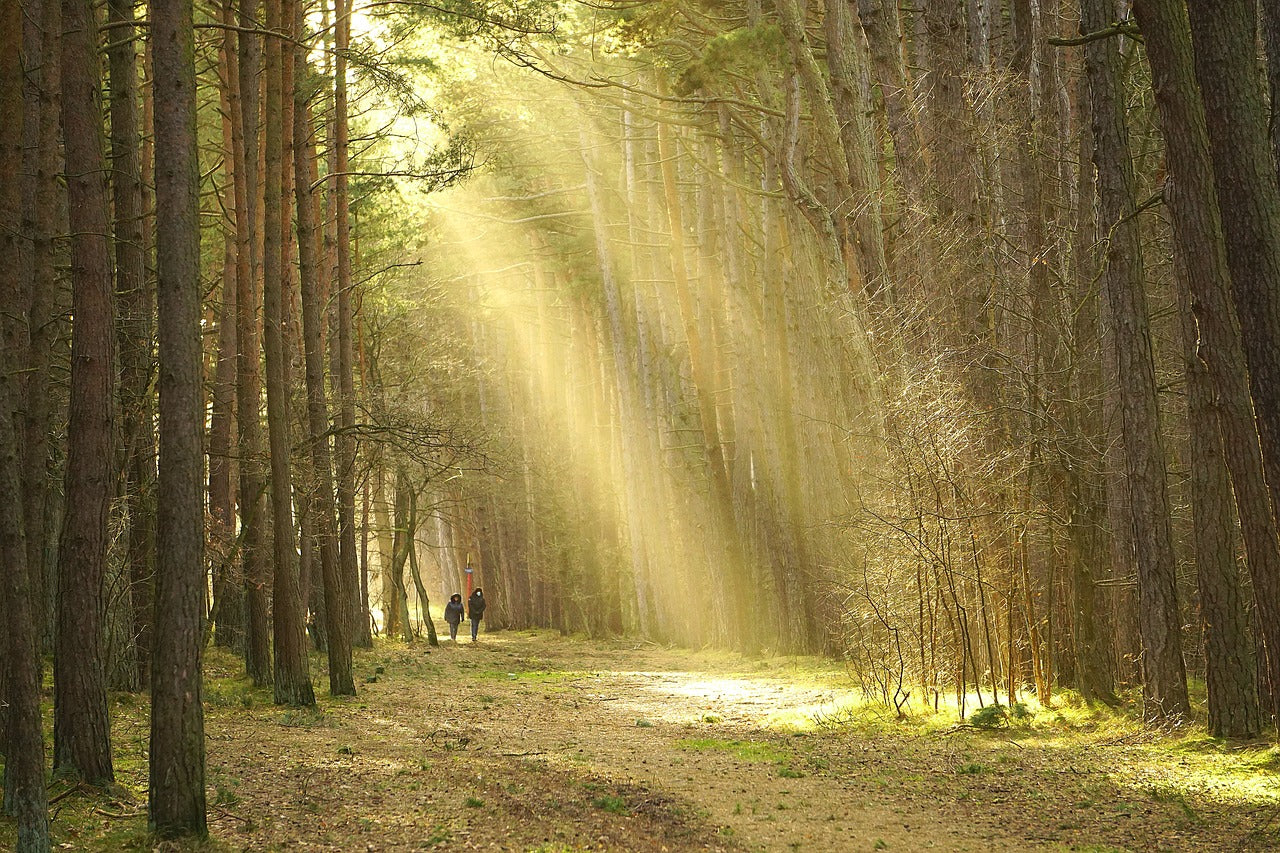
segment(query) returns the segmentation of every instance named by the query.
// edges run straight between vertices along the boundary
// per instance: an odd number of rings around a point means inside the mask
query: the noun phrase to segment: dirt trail
[[[381,647],[360,661],[360,697],[326,703],[325,713],[284,712],[270,706],[209,708],[210,778],[216,835],[234,849],[377,850],[477,849],[556,852],[594,849],[629,851],[721,850],[726,851],[1262,849],[1271,836],[1207,825],[1203,806],[1192,821],[1173,803],[1142,797],[1120,814],[1109,806],[1117,792],[1097,756],[1056,756],[983,733],[935,740],[859,735],[835,726],[798,732],[771,724],[787,716],[811,718],[840,698],[840,681],[774,665],[641,646],[591,644],[548,636],[506,632],[481,636],[480,643]]]

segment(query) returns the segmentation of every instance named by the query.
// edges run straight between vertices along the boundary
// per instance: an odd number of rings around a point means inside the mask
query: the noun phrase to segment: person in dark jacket
[[[479,624],[483,616],[484,611],[486,607],[486,601],[482,593],[482,589],[477,587],[469,597],[467,605],[468,617],[470,621],[472,641],[477,641]]]
[[[444,609],[444,618],[449,627],[450,639],[456,642],[458,628],[464,614],[464,607],[461,595],[455,592],[450,598]]]

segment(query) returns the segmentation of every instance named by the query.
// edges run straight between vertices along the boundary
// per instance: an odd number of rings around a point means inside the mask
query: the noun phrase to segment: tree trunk
[[[397,608],[401,616],[401,627],[404,642],[411,643],[414,637],[412,624],[409,614],[406,590],[404,580],[404,567],[410,551],[413,546],[410,528],[410,502],[411,494],[407,477],[401,469],[397,468],[395,476],[394,495],[394,533],[392,557],[390,567],[392,582],[396,590]],[[388,631],[388,640],[393,635]]]
[[[62,32],[60,0],[44,0],[26,7],[26,17],[41,31],[37,107],[31,114],[39,132],[34,157],[32,274],[29,292],[16,304],[29,306],[27,353],[12,358],[26,358],[26,379],[14,388],[16,393],[25,393],[26,417],[16,424],[23,449],[22,472],[27,560],[30,582],[32,616],[36,621],[38,643],[42,649],[51,640],[50,575],[52,548],[49,518],[51,469],[50,438],[54,419],[54,395],[50,393],[55,346],[64,328],[61,318],[70,310],[56,274],[55,241],[67,232],[61,201],[60,101],[61,81],[60,57]]]
[[[329,439],[329,421],[324,379],[323,339],[324,311],[319,299],[317,234],[312,186],[315,182],[315,157],[309,108],[303,87],[296,87],[294,96],[295,114],[293,135],[299,271],[300,275],[308,423],[314,484],[310,501],[319,547],[324,599],[325,636],[329,667],[330,694],[335,695],[355,695],[352,671],[350,609],[345,606],[338,561],[338,543]],[[295,66],[295,79],[304,79],[307,71],[305,54],[295,47],[291,52]]]
[[[429,645],[438,647],[439,643],[437,632],[430,611],[429,596],[421,578],[418,564],[417,545],[416,537],[419,526],[417,507],[417,492],[411,492],[409,497],[410,501],[410,506],[407,541],[409,563],[412,577],[419,600],[421,616],[425,626]]]
[[[96,19],[89,0],[63,0],[62,80],[63,88],[62,119],[70,230],[74,328],[72,339],[68,450],[65,478],[66,507],[59,547],[57,623],[55,650],[54,770],[76,776],[94,786],[114,781],[102,645],[104,608],[103,583],[108,543],[108,516],[114,492],[112,404],[113,373],[113,317],[109,211],[102,129]]]
[[[1197,332],[1188,285],[1188,262],[1179,249],[1176,264],[1179,269],[1179,303],[1185,355],[1190,446],[1190,485],[1201,624],[1204,643],[1209,730],[1215,737],[1252,738],[1260,734],[1261,724],[1253,643],[1242,601],[1236,558],[1230,484],[1224,456],[1223,441],[1213,409],[1213,390],[1208,368],[1196,353]]]
[[[31,596],[31,575],[23,527],[22,471],[16,415],[22,397],[17,378],[27,355],[25,329],[21,321],[23,288],[21,267],[16,262],[21,247],[22,217],[23,122],[22,5],[14,0],[0,4],[0,113],[7,118],[0,125],[0,256],[9,260],[0,265],[0,303],[18,310],[0,320],[0,590],[4,590],[0,602],[0,648],[4,648],[0,700],[6,707],[0,715],[0,744],[5,756],[3,813],[17,818],[17,852],[42,853],[50,849],[48,803],[45,785],[44,743],[40,701],[41,683],[38,624]]]
[[[1240,326],[1273,519],[1280,519],[1280,267],[1280,191],[1267,133],[1263,92],[1253,52],[1240,47],[1256,43],[1255,4],[1246,0],[1229,0],[1214,4],[1193,3],[1188,6],[1196,75],[1202,96],[1233,297]],[[1272,709],[1280,723],[1280,572],[1261,571],[1250,554],[1260,627],[1266,633]]]
[[[288,404],[289,400],[288,362],[285,350],[283,301],[286,271],[282,267],[283,240],[283,46],[280,38],[267,38],[264,49],[264,142],[265,152],[263,242],[263,347],[265,360],[268,438],[270,461],[273,557],[272,622],[275,657],[273,670],[275,703],[297,706],[314,706],[315,698],[309,678],[306,635],[300,596],[292,494]],[[279,31],[283,25],[281,0],[266,0],[266,26],[269,31]]]
[[[830,98],[838,126],[842,148],[831,152],[832,157],[844,157],[852,197],[840,201],[850,211],[845,214],[856,264],[862,275],[867,296],[889,297],[891,293],[884,244],[880,188],[871,153],[871,135],[866,124],[871,111],[869,104],[864,103],[856,73],[858,66],[866,64],[865,50],[855,28],[850,0],[825,0],[826,60],[830,82]]]
[[[142,229],[142,201],[137,71],[134,43],[133,4],[130,0],[110,0],[108,7],[111,29],[110,66],[110,147],[115,224],[114,237],[119,358],[121,435],[124,446],[124,478],[122,488],[128,516],[126,556],[133,613],[134,658],[136,679],[131,685],[144,689],[150,677],[151,631],[151,596],[155,558],[155,515],[154,490],[156,473],[154,419],[149,386],[152,372],[152,296],[147,284]]]
[[[372,490],[372,511],[381,580],[381,592],[383,600],[383,633],[388,638],[394,637],[403,616],[399,608],[399,599],[391,568],[395,561],[395,548],[392,522],[387,499],[386,468],[383,458],[376,458],[371,472]]]
[[[355,509],[356,445],[353,431],[355,423],[354,356],[350,211],[348,187],[348,157],[349,137],[346,68],[346,51],[349,43],[351,0],[338,0],[335,24],[335,156],[337,174],[334,178],[336,237],[337,338],[330,344],[337,347],[338,431],[336,441],[340,571],[354,626],[353,643],[367,648],[372,644],[368,615],[363,604],[359,581],[355,531]]]
[[[158,837],[206,836],[205,747],[202,695],[205,601],[203,466],[204,399],[202,366],[199,188],[192,0],[151,0],[153,75],[155,86],[156,223],[159,350],[159,425],[160,447],[155,604],[156,647],[153,656],[150,752],[149,824]]]
[[[238,59],[235,48],[234,9],[230,0],[225,1],[222,10],[222,23],[227,26],[220,45],[220,67],[224,84],[220,89],[223,135],[224,208],[231,212],[231,225],[224,237],[224,259],[218,327],[217,355],[211,405],[208,460],[208,503],[213,526],[210,536],[213,545],[213,596],[211,617],[214,627],[214,641],[217,646],[237,648],[242,641],[240,620],[242,581],[235,570],[235,513],[232,441],[235,421],[234,404],[237,349],[237,236],[235,230],[236,182],[243,179],[238,173],[235,152],[240,141],[237,116],[240,109],[238,90]]]
[[[1095,39],[1084,47],[1092,111],[1093,156],[1099,195],[1100,230],[1109,236],[1104,261],[1103,283],[1107,294],[1116,349],[1128,483],[1135,528],[1145,718],[1153,722],[1176,721],[1190,716],[1181,644],[1175,556],[1166,489],[1166,475],[1141,257],[1142,250],[1136,212],[1135,186],[1121,84],[1121,57],[1112,39]],[[1105,0],[1084,0],[1081,33],[1090,33],[1105,28],[1114,16]]]
[[[1267,511],[1269,501],[1252,407],[1238,319],[1229,296],[1230,278],[1220,212],[1212,181],[1213,167],[1203,102],[1196,85],[1189,24],[1183,5],[1165,0],[1139,0],[1134,9],[1145,35],[1155,94],[1166,144],[1169,178],[1165,187],[1179,256],[1186,267],[1185,283],[1191,288],[1183,311],[1194,312],[1191,327],[1184,330],[1188,373],[1210,386],[1204,390],[1189,389],[1192,400],[1215,414],[1221,439],[1192,423],[1193,438],[1209,451],[1224,454],[1234,488],[1236,507],[1254,586],[1260,631],[1271,683],[1280,688],[1280,597],[1280,550],[1274,514]],[[1244,640],[1230,635],[1238,616],[1206,613],[1206,579],[1211,590],[1225,584],[1224,595],[1211,597],[1210,601],[1229,599],[1235,571],[1234,561],[1219,563],[1223,571],[1204,578],[1207,567],[1200,567],[1202,615],[1214,644]],[[1250,720],[1251,695],[1229,691],[1225,696],[1210,695],[1211,728],[1219,726],[1228,736],[1242,736],[1257,722]],[[1273,689],[1267,703],[1271,713],[1280,719],[1280,689]],[[1218,647],[1222,661],[1236,661],[1246,650]],[[1234,680],[1221,671],[1212,682],[1230,687]],[[1196,521],[1197,534],[1208,532],[1207,524]]]
[[[270,684],[272,668],[268,632],[267,566],[263,546],[266,520],[265,477],[261,444],[261,412],[260,343],[257,308],[261,299],[256,278],[259,272],[258,169],[258,78],[261,50],[257,35],[252,32],[258,12],[255,0],[242,0],[239,16],[238,77],[241,143],[237,148],[236,193],[237,261],[237,420],[240,460],[240,550],[244,592],[245,667],[255,686]]]
[[[722,603],[725,622],[721,627],[730,643],[737,644],[748,642],[745,623],[745,589],[727,574],[743,566],[732,511],[732,495],[714,403],[715,380],[711,372],[697,320],[696,306],[688,277],[682,205],[677,184],[675,153],[669,128],[661,121],[656,124],[662,186],[666,209],[671,266],[676,299],[683,327],[701,422],[701,431],[710,485],[710,510],[716,526],[711,540],[724,554],[721,571],[716,573],[720,587],[716,596]]]

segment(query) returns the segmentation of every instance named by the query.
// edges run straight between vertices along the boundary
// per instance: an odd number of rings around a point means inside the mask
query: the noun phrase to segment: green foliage
[[[789,756],[770,743],[757,741],[729,740],[710,738],[681,739],[675,743],[677,749],[694,752],[709,751],[717,751],[728,752],[743,760],[752,761],[779,762],[787,760]]]
[[[593,798],[592,805],[598,809],[614,814],[629,814],[629,809],[624,799],[618,796],[610,795],[605,795]]]
[[[240,801],[240,797],[233,787],[229,785],[215,782],[214,787],[215,796],[213,801],[216,806],[223,807],[231,807],[237,805]]]
[[[971,725],[981,728],[996,728],[1008,725],[1009,715],[1004,706],[1000,704],[991,704],[971,713],[968,720]]]
[[[700,57],[681,72],[676,83],[676,92],[685,96],[712,89],[717,79],[728,74],[750,76],[776,67],[783,61],[786,47],[780,29],[773,23],[740,28],[717,35],[707,42]]]
[[[258,699],[264,699],[267,705],[271,702],[266,696],[266,691],[255,688],[247,678],[238,679],[210,679],[206,684],[204,690],[204,701],[208,706],[218,708],[240,708],[248,710],[254,707]]]

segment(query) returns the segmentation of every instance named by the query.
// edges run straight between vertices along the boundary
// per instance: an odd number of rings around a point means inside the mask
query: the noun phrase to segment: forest
[[[454,680],[493,718],[533,728],[501,752],[511,777],[420,835],[382,835],[386,849],[426,849],[466,838],[502,850],[856,849],[841,836],[771,839],[734,823],[744,804],[683,806],[706,785],[635,781],[606,737],[593,745],[599,765],[535,736],[549,730],[631,726],[616,737],[637,744],[670,726],[733,729],[729,747],[670,742],[703,769],[726,756],[808,794],[831,798],[852,756],[883,737],[888,763],[939,759],[893,725],[978,751],[1020,730],[1049,767],[1069,760],[1047,731],[1096,738],[1078,747],[1098,764],[1135,762],[1136,747],[1199,750],[1251,779],[1249,794],[1192,799],[1138,782],[1150,835],[1072,825],[1051,849],[1262,849],[1280,842],[1280,4],[1252,0],[0,0],[0,842],[23,852],[55,848],[274,849],[314,817],[298,812],[275,828],[248,814],[248,775],[327,749],[355,762],[392,730],[416,732],[383,762],[482,771],[470,719],[432,694]],[[444,602],[482,587],[488,604],[476,650],[437,632]],[[929,841],[946,849],[1041,849],[1051,841],[1014,826]],[[543,816],[512,792],[565,784],[584,806]],[[809,708],[804,755],[756,707]],[[228,783],[224,739],[281,751]],[[1025,757],[956,759],[964,783]],[[697,711],[643,702],[661,685],[682,684]],[[415,730],[399,705],[410,695],[439,726]],[[352,840],[291,837],[302,849],[355,849]],[[866,844],[916,850],[923,837],[885,834]],[[529,826],[580,827],[584,835],[545,839]],[[120,819],[131,841],[88,827]]]

